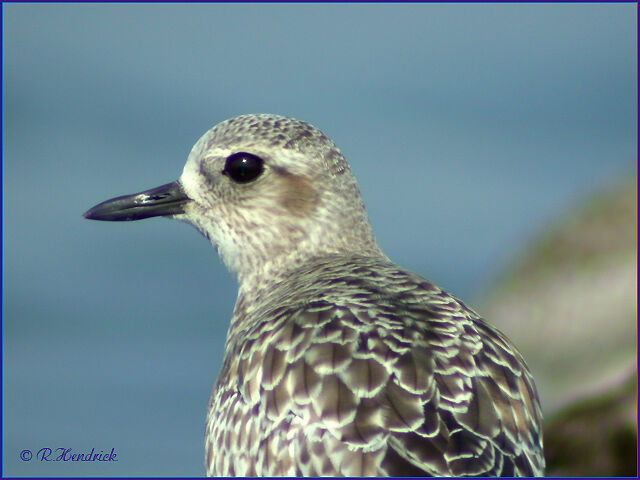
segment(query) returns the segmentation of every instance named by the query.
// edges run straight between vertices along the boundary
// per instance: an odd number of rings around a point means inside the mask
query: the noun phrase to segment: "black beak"
[[[82,215],[88,219],[107,221],[126,221],[139,220],[156,216],[170,216],[185,213],[184,207],[190,200],[186,195],[179,181],[134,194],[117,197],[103,202],[93,207]]]

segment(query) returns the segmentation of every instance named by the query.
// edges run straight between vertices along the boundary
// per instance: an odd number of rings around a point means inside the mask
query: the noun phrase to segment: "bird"
[[[238,283],[238,294],[225,342],[223,362],[208,403],[205,428],[205,470],[207,476],[543,476],[545,467],[541,408],[534,380],[520,353],[507,337],[465,304],[430,281],[393,263],[377,245],[354,175],[342,152],[322,131],[303,121],[272,114],[247,114],[223,121],[206,132],[193,146],[179,180],[153,189],[109,199],[86,211],[84,218],[105,221],[133,221],[158,216],[174,218],[192,225],[210,241]]]

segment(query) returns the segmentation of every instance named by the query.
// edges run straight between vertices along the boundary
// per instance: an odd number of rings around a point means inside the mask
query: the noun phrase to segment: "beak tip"
[[[99,207],[103,204],[99,204],[91,208],[82,214],[82,217],[89,220],[102,220],[106,218],[104,216],[100,214]]]

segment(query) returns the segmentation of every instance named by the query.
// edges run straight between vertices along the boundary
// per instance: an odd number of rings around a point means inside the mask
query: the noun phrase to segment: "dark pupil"
[[[261,158],[252,154],[244,152],[239,152],[229,156],[226,161],[225,167],[222,173],[229,176],[233,180],[238,183],[246,183],[254,180],[263,172],[263,162]]]

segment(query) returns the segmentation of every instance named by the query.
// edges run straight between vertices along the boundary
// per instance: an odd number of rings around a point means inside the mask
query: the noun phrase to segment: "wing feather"
[[[523,359],[507,338],[465,306],[436,287],[400,271],[387,272],[386,278],[394,278],[396,290],[358,284],[358,296],[353,303],[337,302],[326,296],[311,303],[293,304],[267,315],[275,324],[248,329],[236,354],[227,359],[223,371],[232,377],[219,379],[211,398],[207,430],[207,461],[213,463],[208,472],[242,475],[322,475],[523,476],[543,475],[541,413],[535,386]]]

